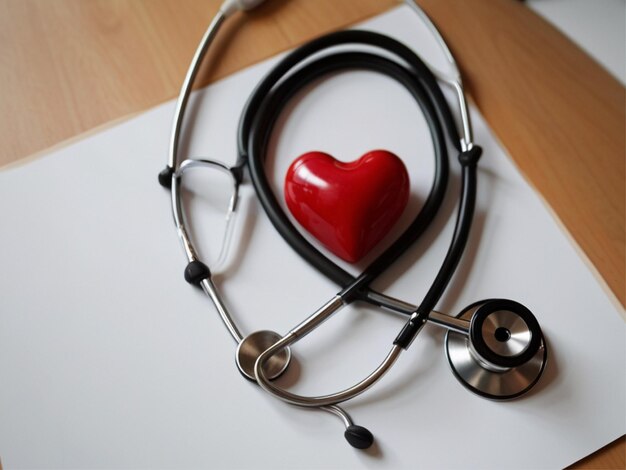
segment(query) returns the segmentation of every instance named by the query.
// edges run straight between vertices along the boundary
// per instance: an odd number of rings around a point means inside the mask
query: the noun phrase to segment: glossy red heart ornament
[[[311,152],[303,154],[292,163],[286,174],[284,192],[288,208],[300,224],[334,254],[349,262],[356,262],[369,252],[388,232],[401,215],[408,201],[410,188],[408,173],[401,159],[392,153],[384,150],[376,150],[367,153],[357,160],[347,163],[338,161],[328,154],[320,152]]]

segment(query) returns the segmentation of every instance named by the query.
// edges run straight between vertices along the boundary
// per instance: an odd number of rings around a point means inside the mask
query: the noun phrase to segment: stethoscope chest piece
[[[445,339],[446,354],[453,372],[459,381],[470,390],[484,397],[497,400],[511,399],[526,393],[539,379],[545,367],[547,356],[547,350],[542,332],[533,314],[524,306],[514,301],[502,299],[493,299],[474,303],[461,312],[457,317],[470,321],[469,336],[449,330]]]
[[[257,358],[265,351],[280,340],[282,336],[272,331],[266,330],[262,330],[253,333],[244,338],[239,344],[236,351],[236,363],[241,373],[247,378],[253,381],[256,381],[254,369]],[[291,352],[289,347],[285,347],[273,355],[264,363],[263,368],[266,377],[271,380],[278,378],[287,368],[291,359]]]

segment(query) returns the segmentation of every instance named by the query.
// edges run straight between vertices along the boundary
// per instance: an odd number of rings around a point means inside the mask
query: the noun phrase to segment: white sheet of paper
[[[540,383],[528,396],[511,402],[492,402],[469,393],[451,374],[443,350],[443,332],[430,324],[387,376],[369,392],[345,404],[355,421],[375,433],[377,445],[368,452],[352,450],[343,439],[340,421],[326,413],[286,406],[241,377],[234,364],[234,344],[207,298],[184,282],[181,274],[185,264],[171,218],[169,195],[155,180],[164,165],[174,104],[169,103],[30,164],[0,172],[0,213],[4,221],[0,237],[0,458],[5,468],[47,467],[374,468],[562,468],[625,433],[625,326],[620,314],[528,184],[524,181],[476,112],[472,112],[476,142],[483,146],[476,217],[468,250],[438,310],[455,313],[474,300],[491,297],[513,298],[527,305],[538,316],[549,345],[549,364]],[[422,202],[432,171],[432,146],[422,117],[407,92],[389,78],[366,72],[348,72],[324,80],[297,97],[278,124],[270,165],[278,189],[289,161],[307,150],[323,150],[348,161],[375,147],[391,149],[407,161],[413,189],[410,210]],[[275,233],[246,184],[228,265],[217,281],[244,333],[266,328],[285,333],[338,291],[337,287],[307,265]],[[346,308],[292,349],[297,360],[281,383],[303,394],[327,393],[353,384],[381,362],[404,319],[360,305]],[[193,140],[186,145],[190,154],[234,162],[238,114],[257,80],[277,59],[272,59],[236,74],[193,96]],[[444,209],[429,232],[374,284],[378,289],[418,304],[436,274],[450,240],[459,185],[458,165],[451,155],[452,179]],[[437,52],[413,14],[402,6],[361,25],[397,37],[437,64]],[[195,198],[193,220],[221,223],[213,212],[200,213],[202,198]]]

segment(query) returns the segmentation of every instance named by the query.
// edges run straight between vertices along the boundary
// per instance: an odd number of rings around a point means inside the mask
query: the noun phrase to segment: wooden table
[[[576,46],[520,2],[509,0],[418,0],[443,33],[460,64],[470,96],[529,182],[537,189],[616,301],[626,305],[625,273],[625,88]],[[30,157],[176,97],[193,51],[220,0],[0,0],[0,116],[1,166]],[[213,66],[201,72],[201,84],[205,84],[328,31],[362,20],[398,4],[395,0],[272,0],[246,19],[241,15],[227,24],[216,48],[210,52]],[[624,437],[575,465],[574,468],[625,468]]]

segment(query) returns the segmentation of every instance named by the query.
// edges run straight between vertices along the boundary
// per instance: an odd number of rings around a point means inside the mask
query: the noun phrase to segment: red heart
[[[367,153],[357,160],[347,163],[338,161],[328,154],[320,152],[311,152],[303,154],[292,163],[286,174],[284,190],[287,206],[299,223],[333,253],[346,261],[356,262],[369,252],[388,232],[400,216],[408,201],[410,187],[408,173],[402,161],[394,154],[384,150],[376,150]]]

